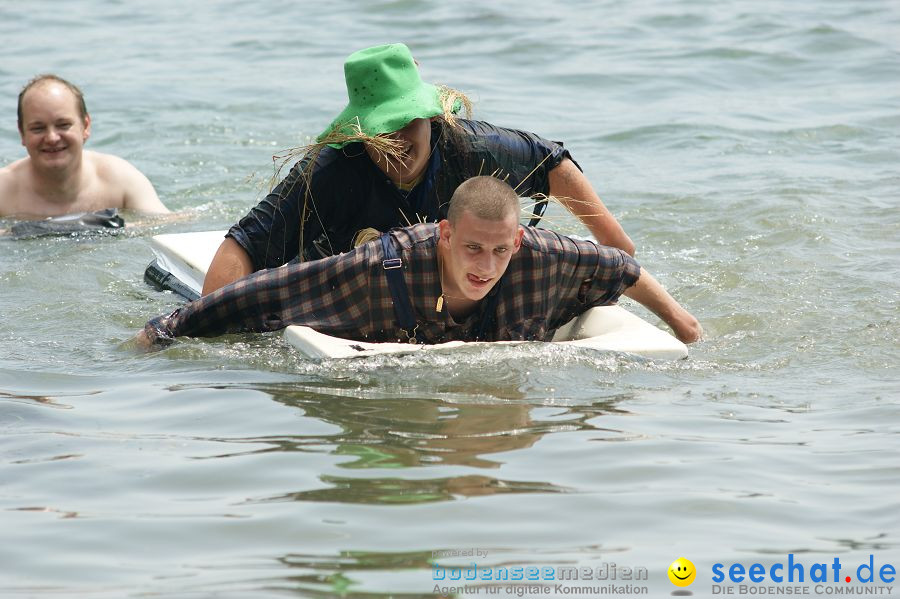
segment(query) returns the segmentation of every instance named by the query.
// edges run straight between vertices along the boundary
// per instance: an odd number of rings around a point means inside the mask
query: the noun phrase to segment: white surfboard
[[[668,333],[655,327],[622,307],[616,306],[593,307],[556,331],[552,343],[600,350],[630,353],[656,359],[681,359],[687,357],[688,353],[686,346]],[[464,346],[472,347],[482,345],[512,345],[526,343],[521,341],[479,342],[454,341],[440,344],[414,345],[403,343],[375,343],[355,341],[327,335],[305,326],[292,325],[287,327],[284,333],[285,339],[305,356],[313,359],[363,357],[384,354],[413,353],[423,351],[447,350]]]
[[[156,257],[156,263],[160,269],[170,274],[199,296],[201,291],[205,276],[215,254],[225,237],[227,230],[190,233],[166,234],[155,235],[151,239],[151,247]]]
[[[654,326],[621,306],[605,306],[592,308],[559,328],[553,338],[553,343],[599,350],[630,353],[650,358],[674,360],[686,358],[688,354],[687,347],[667,332]],[[156,268],[169,274],[190,290],[199,295],[206,272],[226,232],[220,231],[156,235],[151,240],[151,247],[157,260],[147,269]],[[376,343],[355,341],[327,335],[305,326],[293,326],[285,328],[284,338],[304,356],[313,359],[331,359],[372,356],[382,354],[401,354],[425,351],[448,350],[464,346],[520,344],[525,342],[452,342],[428,345],[414,345],[402,343]]]

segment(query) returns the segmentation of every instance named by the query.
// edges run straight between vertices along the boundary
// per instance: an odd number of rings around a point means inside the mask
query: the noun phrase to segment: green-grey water
[[[146,173],[179,221],[128,218],[137,225],[115,237],[0,241],[0,595],[12,597],[353,597],[434,596],[436,567],[647,567],[649,596],[671,595],[666,569],[680,555],[697,565],[694,596],[711,596],[713,564],[842,561],[849,569],[870,559],[900,568],[900,350],[900,209],[900,5],[889,0],[798,2],[429,3],[411,0],[338,4],[81,0],[0,4],[0,165],[23,156],[14,117],[16,95],[30,76],[51,70],[81,85],[94,119],[90,149],[122,155]],[[315,363],[299,359],[276,334],[186,341],[149,355],[131,351],[125,342],[149,318],[177,306],[177,298],[151,289],[142,280],[153,234],[226,228],[254,204],[272,173],[273,154],[310,141],[345,104],[341,62],[354,49],[395,40],[411,45],[425,79],[463,89],[475,102],[475,116],[563,141],[637,244],[637,258],[702,321],[708,337],[675,363],[537,345],[446,354]],[[546,224],[573,234],[586,232],[571,216],[554,207]],[[474,549],[487,555],[445,557],[439,553]]]

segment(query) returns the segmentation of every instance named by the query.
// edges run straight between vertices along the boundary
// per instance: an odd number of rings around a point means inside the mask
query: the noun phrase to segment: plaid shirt
[[[383,253],[380,242],[373,241],[344,254],[258,272],[147,323],[144,330],[152,341],[159,342],[179,336],[214,336],[230,332],[278,330],[289,325],[304,325],[327,334],[350,339],[373,341],[405,341],[407,336],[397,323],[387,279],[382,265]],[[490,294],[499,294],[493,326],[485,332],[483,340],[550,340],[555,330],[590,307],[613,304],[625,290],[639,279],[640,267],[627,253],[585,240],[577,240],[546,230],[526,227],[521,249],[512,256],[508,269]],[[441,292],[437,260],[438,225],[431,223],[391,231],[392,240],[403,262],[403,271],[417,323],[416,338],[427,343],[474,339],[486,302],[463,322],[456,323],[446,310],[438,312],[434,309]]]

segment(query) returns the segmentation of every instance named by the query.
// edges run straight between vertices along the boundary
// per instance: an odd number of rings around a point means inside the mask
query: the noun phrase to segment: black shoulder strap
[[[380,237],[383,253],[382,265],[386,275],[393,302],[395,315],[400,326],[407,334],[411,343],[416,343],[415,332],[416,322],[404,276],[402,261],[393,247],[389,233],[385,232]]]
[[[528,226],[535,227],[537,226],[544,214],[548,206],[549,200],[547,196],[543,196],[541,197],[534,198],[534,203],[532,209],[532,216],[529,221]]]

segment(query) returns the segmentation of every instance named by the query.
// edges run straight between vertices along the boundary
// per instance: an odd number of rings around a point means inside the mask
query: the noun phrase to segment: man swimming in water
[[[29,82],[18,96],[18,129],[28,156],[0,169],[0,217],[48,217],[113,208],[149,213],[168,213],[149,180],[126,160],[112,155],[84,150],[83,146],[91,131],[91,122],[82,93],[75,85],[55,75],[40,75]]]
[[[547,230],[519,226],[519,197],[509,185],[493,177],[479,176],[464,182],[453,194],[446,220],[394,230],[349,252],[336,256],[257,272],[148,323],[136,338],[141,345],[166,343],[179,336],[215,336],[230,332],[276,330],[292,325],[304,325],[326,334],[357,340],[435,343],[453,340],[474,341],[528,340],[549,341],[556,329],[593,306],[614,304],[623,293],[660,316],[683,342],[696,342],[703,332],[698,322],[623,250],[563,236]],[[402,272],[398,290],[390,280]]]

